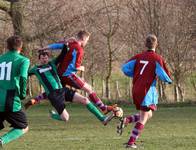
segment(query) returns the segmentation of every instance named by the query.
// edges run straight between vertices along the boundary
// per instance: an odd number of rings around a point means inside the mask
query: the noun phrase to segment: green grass
[[[41,105],[33,107],[27,111],[29,121],[29,125],[30,129],[28,133],[21,138],[14,141],[4,146],[5,150],[75,150],[122,150],[126,148],[121,144],[126,143],[129,137],[130,130],[133,126],[128,126],[124,131],[123,135],[119,137],[116,133],[116,128],[117,120],[113,120],[107,125],[109,126],[104,126],[98,121],[89,113],[85,107],[77,105],[68,105],[67,108],[70,113],[70,120],[66,125],[64,122],[54,121],[48,117],[48,110],[50,107],[46,103]],[[160,107],[158,111],[154,113],[153,118],[147,124],[142,134],[137,143],[139,147],[138,149],[145,150],[196,150],[196,106],[186,106],[184,107]],[[134,113],[135,111],[132,106],[131,108],[123,106],[125,114]],[[1,135],[6,131],[10,128],[5,128],[1,133]]]

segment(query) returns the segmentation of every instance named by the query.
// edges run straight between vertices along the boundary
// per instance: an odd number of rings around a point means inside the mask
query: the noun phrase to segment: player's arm
[[[26,96],[26,91],[27,83],[28,71],[30,63],[29,59],[25,59],[21,65],[20,68],[20,83],[19,81],[20,89],[20,96],[19,94],[20,98],[20,99],[24,99]]]
[[[31,99],[24,104],[24,106],[26,110],[32,106],[36,104],[38,104],[42,101],[48,98],[47,97],[47,96],[45,92],[43,93],[42,93],[39,95]]]
[[[31,99],[24,104],[25,109],[27,109],[33,105],[40,103],[40,101],[41,101],[47,98],[47,96],[45,92],[44,92],[39,95]],[[35,69],[37,68],[34,67],[32,68],[28,71],[28,76],[31,76],[35,74]]]
[[[61,52],[54,60],[55,65],[57,65],[64,60],[64,59],[66,55],[69,50],[69,48],[67,44],[63,44],[63,47]]]
[[[28,76],[31,76],[35,74],[34,69],[35,71],[35,67],[31,68],[28,70]]]
[[[84,66],[81,66],[81,65],[83,58],[83,50],[80,48],[78,48],[76,58],[76,63],[75,64],[77,71],[84,71]]]
[[[54,44],[50,44],[45,48],[52,50],[58,50],[63,49],[63,48],[65,44],[63,43],[52,43]]]
[[[122,71],[126,76],[133,77],[134,73],[134,69],[136,61],[135,59],[132,60],[131,58],[131,60],[122,65],[121,69]]]
[[[38,48],[37,51],[51,50],[58,50],[63,49],[64,43],[52,43],[54,44],[50,44],[45,47],[41,48]]]
[[[172,82],[169,71],[168,70],[166,67],[164,60],[163,62],[156,62],[156,71],[155,71],[157,76],[158,76],[159,79],[170,84],[172,83]]]

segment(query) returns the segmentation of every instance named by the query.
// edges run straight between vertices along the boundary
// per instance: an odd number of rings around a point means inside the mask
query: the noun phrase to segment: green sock
[[[14,128],[12,129],[8,132],[2,136],[0,138],[2,140],[3,144],[6,144],[18,138],[24,134],[23,130],[21,129],[16,129]]]
[[[91,102],[86,105],[87,109],[97,117],[100,121],[104,121],[104,120],[106,117],[94,106]]]
[[[51,114],[51,118],[59,121],[63,121],[62,120],[59,114],[55,112],[52,112]]]

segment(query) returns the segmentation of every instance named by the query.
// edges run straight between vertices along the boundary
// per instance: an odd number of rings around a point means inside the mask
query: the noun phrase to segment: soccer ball
[[[115,116],[120,118],[123,117],[123,109],[119,107],[116,107],[116,109],[115,107],[113,111]]]

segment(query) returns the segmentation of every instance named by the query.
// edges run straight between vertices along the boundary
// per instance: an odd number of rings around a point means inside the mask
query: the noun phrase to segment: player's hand
[[[30,107],[38,103],[35,99],[33,99],[29,100],[26,104],[25,102],[24,106],[26,110]]]
[[[85,71],[85,67],[84,66],[80,66],[80,67],[76,69],[79,71],[83,71],[84,72]]]

